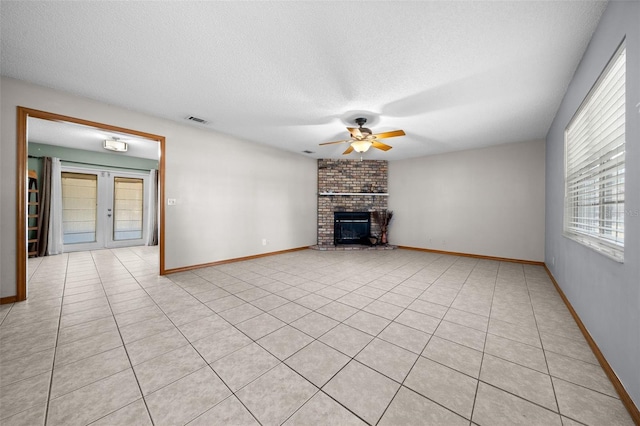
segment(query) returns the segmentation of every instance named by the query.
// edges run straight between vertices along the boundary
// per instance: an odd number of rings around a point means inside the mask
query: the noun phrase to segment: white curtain
[[[159,221],[158,217],[159,213],[158,204],[158,187],[157,170],[150,170],[148,182],[149,182],[148,201],[148,213],[147,226],[146,245],[151,246],[158,244],[158,225]]]
[[[63,253],[63,240],[62,217],[62,195],[61,164],[60,159],[54,157],[52,160],[51,174],[50,213],[49,219],[48,242],[47,255],[54,255]]]

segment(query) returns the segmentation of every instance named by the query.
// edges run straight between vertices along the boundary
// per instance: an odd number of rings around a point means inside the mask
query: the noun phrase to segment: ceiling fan
[[[350,143],[349,147],[342,155],[347,155],[354,151],[360,153],[364,153],[371,147],[386,151],[392,148],[391,146],[378,141],[378,139],[381,139],[405,135],[405,131],[401,130],[390,131],[377,134],[373,134],[371,130],[363,127],[367,120],[366,118],[356,118],[355,121],[359,128],[347,128],[351,135],[350,139],[319,144],[320,146],[325,145],[345,143]]]

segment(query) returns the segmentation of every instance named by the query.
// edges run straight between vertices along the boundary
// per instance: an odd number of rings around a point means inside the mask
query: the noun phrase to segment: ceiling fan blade
[[[349,146],[349,148],[343,152],[343,155],[345,155],[349,154],[354,151],[354,150],[353,146]]]
[[[399,136],[404,136],[405,132],[402,130],[397,130],[395,131],[385,132],[373,135],[374,136],[378,139],[394,137]]]
[[[320,145],[325,145],[338,144],[348,142],[350,142],[350,140],[343,140],[339,141],[329,142],[323,143],[318,144]]]
[[[381,142],[376,141],[372,141],[372,146],[375,148],[385,151],[392,149],[392,146],[385,144]]]
[[[347,128],[347,129],[354,138],[362,138],[363,136],[359,128]]]

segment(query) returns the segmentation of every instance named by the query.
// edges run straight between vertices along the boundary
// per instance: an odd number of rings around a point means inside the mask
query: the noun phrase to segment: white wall
[[[611,1],[607,7],[567,91],[547,136],[546,189],[546,263],[578,315],[637,406],[640,407],[640,115],[639,109],[640,100],[640,2]],[[626,77],[626,109],[625,244],[624,263],[618,263],[563,236],[564,170],[564,130],[624,37],[626,37],[627,72]]]
[[[166,269],[175,268],[311,245],[316,242],[316,203],[317,181],[316,160],[248,142],[213,132],[146,115],[4,77],[0,80],[1,100],[1,160],[0,227],[0,298],[15,295],[16,147],[16,106],[32,108],[164,136],[166,140],[166,185],[165,198],[177,198],[177,205],[166,207]],[[262,238],[267,238],[268,245],[262,246]]]
[[[389,230],[389,243],[405,246],[534,261],[542,261],[544,257],[544,172],[545,154],[544,141],[521,142],[486,148],[391,162],[389,166],[389,209],[394,211],[394,218]]]

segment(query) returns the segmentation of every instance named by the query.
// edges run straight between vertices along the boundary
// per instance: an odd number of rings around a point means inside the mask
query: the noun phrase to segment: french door
[[[143,245],[145,244],[147,235],[149,176],[141,173],[96,170],[79,168],[62,167],[62,215],[63,243],[65,252]]]

